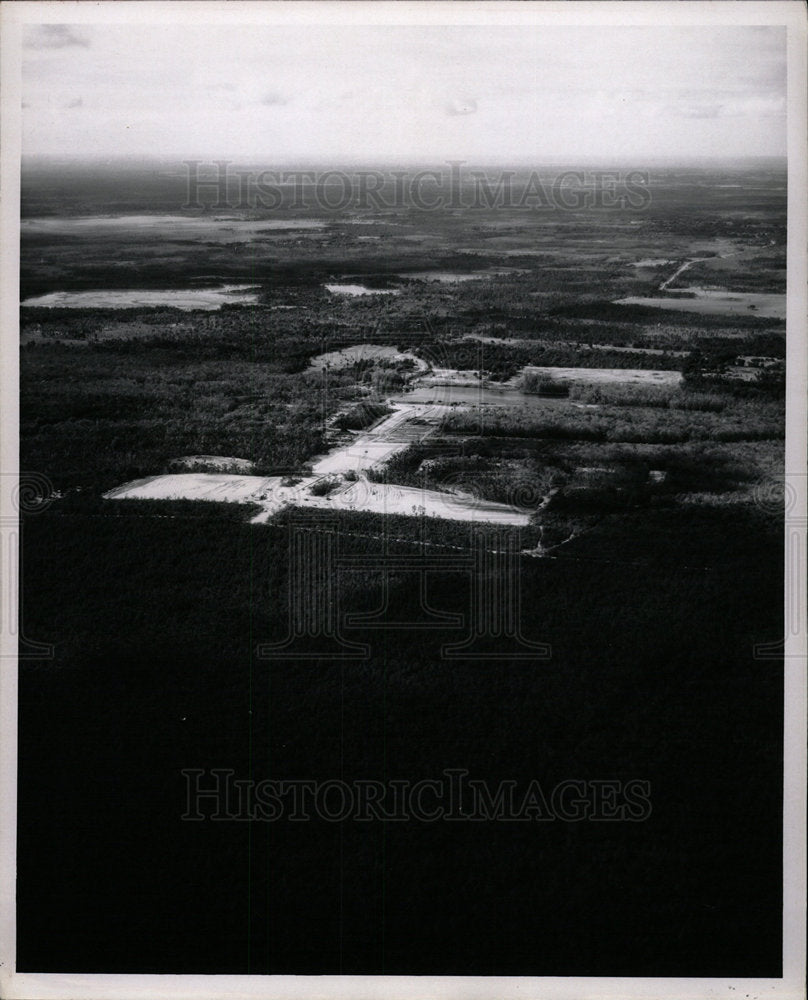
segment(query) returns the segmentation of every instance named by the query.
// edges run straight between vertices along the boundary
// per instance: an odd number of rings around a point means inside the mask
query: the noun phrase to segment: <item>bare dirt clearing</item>
[[[108,308],[115,309],[171,307],[186,311],[197,310],[215,310],[226,304],[246,305],[258,302],[257,285],[225,285],[218,288],[175,290],[101,290],[80,292],[59,291],[26,299],[20,304],[24,307],[67,308],[85,309],[96,308]]]
[[[412,423],[413,418],[419,415],[415,407],[393,403],[396,411],[369,430],[358,434],[351,440],[333,449],[327,454],[314,460],[311,470],[318,475],[343,474],[350,472],[361,472],[383,463],[413,442],[427,436],[433,429],[433,423]]]
[[[181,499],[234,502],[257,502],[280,485],[280,477],[243,476],[231,474],[192,473],[161,475],[133,481],[103,494],[108,499]]]
[[[374,295],[397,295],[401,293],[398,289],[381,289],[371,288],[364,285],[354,284],[329,283],[324,285],[325,289],[333,294],[343,295],[351,297]]]
[[[362,479],[336,487],[328,495],[318,496],[311,492],[313,486],[323,479],[322,475],[304,477],[287,487],[281,477],[260,477],[199,473],[158,476],[131,482],[106,493],[105,499],[179,499],[259,504],[264,509],[252,519],[252,523],[266,523],[272,516],[285,507],[311,508],[407,515],[422,515],[450,520],[469,521],[525,526],[529,525],[529,514],[511,506],[485,501],[464,493],[445,493],[395,485],[371,483]]]
[[[507,505],[479,499],[468,494],[439,492],[431,490],[387,484],[372,483],[366,480],[359,480],[325,497],[314,497],[306,501],[306,506],[316,506],[326,508],[387,514],[420,515],[458,521],[476,521],[517,526],[527,526],[531,522],[529,513]]]

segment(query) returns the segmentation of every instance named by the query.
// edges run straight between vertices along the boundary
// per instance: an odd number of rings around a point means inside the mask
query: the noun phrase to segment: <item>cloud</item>
[[[445,108],[446,115],[451,117],[471,115],[477,112],[477,104],[476,100],[471,98],[463,100],[453,100],[448,103]]]
[[[676,109],[676,113],[681,117],[693,119],[712,119],[720,117],[725,107],[721,104],[701,104],[697,105],[687,106]]]
[[[661,115],[675,118],[700,120],[713,119],[742,118],[749,120],[760,118],[778,118],[786,115],[786,102],[783,96],[772,97],[766,96],[754,97],[741,92],[726,91],[713,95],[720,100],[683,100],[661,106],[659,111]]]
[[[441,27],[433,30],[327,25],[309,28],[178,24],[140,29],[132,25],[74,24],[68,11],[61,13],[66,26],[36,26],[26,40],[24,87],[27,150],[38,153],[145,153],[247,158],[264,155],[270,127],[273,156],[285,159],[439,159],[455,157],[525,160],[535,157],[642,158],[649,156],[742,155],[781,150],[784,142],[785,43],[761,31],[700,28],[687,34],[669,26],[625,29],[559,28],[549,31]],[[79,96],[85,101],[79,115],[58,112]]]
[[[47,49],[60,49],[70,47],[80,47],[87,48],[91,45],[89,39],[83,34],[76,31],[68,25],[53,24],[35,26],[27,34],[24,44],[26,48],[42,50]]]
[[[266,107],[281,106],[287,105],[289,102],[289,98],[278,92],[269,92],[262,97],[260,101],[261,105]]]

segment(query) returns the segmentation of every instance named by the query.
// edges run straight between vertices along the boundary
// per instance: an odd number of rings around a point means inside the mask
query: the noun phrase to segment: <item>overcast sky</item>
[[[198,156],[275,162],[309,160],[341,162],[459,159],[474,162],[610,159],[625,161],[706,156],[786,155],[785,29],[774,27],[346,27],[262,26],[47,26],[26,29],[23,74],[23,150],[24,154]]]

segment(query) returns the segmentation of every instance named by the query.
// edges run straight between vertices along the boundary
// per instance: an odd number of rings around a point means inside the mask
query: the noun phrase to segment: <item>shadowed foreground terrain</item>
[[[31,638],[58,643],[56,661],[23,669],[21,695],[19,964],[21,969],[233,973],[394,973],[777,976],[779,971],[781,674],[776,661],[754,660],[751,645],[780,635],[776,533],[762,523],[728,515],[638,524],[635,546],[581,545],[566,560],[522,562],[526,636],[552,643],[551,662],[443,660],[435,653],[449,634],[407,630],[368,634],[370,660],[277,662],[255,660],[252,643],[281,639],[285,629],[285,532],[187,513],[158,519],[122,511],[113,517],[44,513],[26,523],[26,629]],[[550,789],[564,779],[649,780],[652,815],[644,822],[289,822],[180,822],[187,794],[181,768],[232,768],[239,779],[439,779],[446,768],[463,768],[495,789],[503,779]],[[449,573],[434,582],[433,605],[462,611],[468,585]],[[393,585],[390,619],[418,618],[411,578]],[[351,577],[342,582],[348,607],[365,610],[377,598],[377,587]]]

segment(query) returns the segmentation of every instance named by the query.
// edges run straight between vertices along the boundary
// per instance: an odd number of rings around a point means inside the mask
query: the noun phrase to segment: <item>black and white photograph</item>
[[[571,1000],[583,997],[799,1000],[805,996],[806,6],[799,2],[169,2],[2,3],[2,407],[0,536],[2,748],[2,995],[16,1000],[218,996]]]

